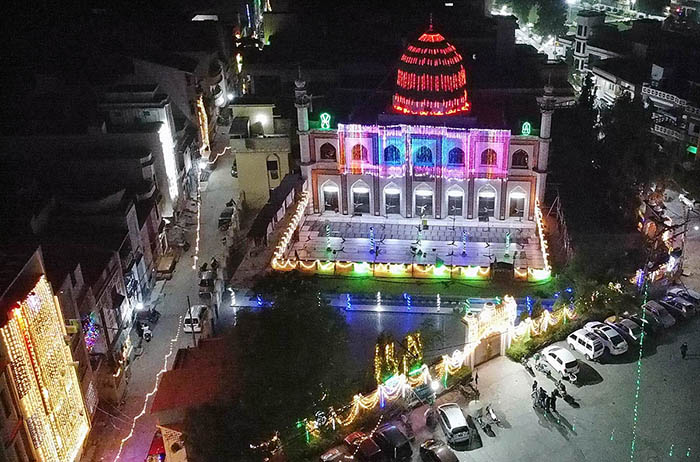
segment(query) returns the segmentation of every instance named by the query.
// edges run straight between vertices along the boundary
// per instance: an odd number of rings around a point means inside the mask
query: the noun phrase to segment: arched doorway
[[[464,192],[462,188],[456,185],[449,188],[447,192],[447,206],[448,216],[455,217],[463,216]]]
[[[400,203],[401,205],[401,189],[393,183],[389,183],[384,189],[384,203],[385,215],[400,214],[401,210]]]
[[[420,185],[415,190],[414,196],[415,212],[416,217],[424,218],[433,216],[433,189],[426,185]]]
[[[508,216],[516,218],[523,218],[524,216],[526,194],[524,190],[520,187],[516,187],[510,192],[508,200]]]
[[[496,198],[496,192],[495,188],[489,185],[486,185],[479,190],[477,198],[477,204],[478,216],[480,220],[487,220],[495,216]]]
[[[321,200],[322,204],[321,209],[325,212],[339,212],[339,188],[335,182],[331,181],[328,181],[323,184],[321,191]]]
[[[370,188],[363,180],[359,180],[351,187],[352,206],[353,214],[359,214],[370,213]]]

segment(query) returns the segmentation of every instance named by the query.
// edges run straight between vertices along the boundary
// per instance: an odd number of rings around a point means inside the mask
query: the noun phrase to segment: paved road
[[[588,383],[580,387],[569,385],[566,389],[576,400],[575,408],[559,399],[558,406],[559,413],[544,415],[533,410],[529,396],[533,378],[520,366],[501,356],[477,368],[482,401],[468,403],[457,392],[441,397],[439,403],[457,400],[467,412],[475,413],[481,406],[492,403],[505,422],[505,428],[496,428],[496,438],[481,433],[483,448],[457,453],[460,461],[613,461],[630,461],[631,445],[635,442],[635,461],[700,460],[700,406],[697,400],[697,381],[700,376],[700,316],[653,338],[649,337],[641,367],[636,434],[635,438],[634,416],[637,375],[637,352],[629,352],[621,357],[601,363],[583,362],[581,378]],[[420,409],[412,415],[418,443],[433,435],[421,423],[424,410]],[[678,346],[685,341],[690,345],[691,358],[682,361]],[[553,390],[553,381],[538,375],[537,381],[548,390]],[[442,432],[438,429],[435,435],[444,440]]]

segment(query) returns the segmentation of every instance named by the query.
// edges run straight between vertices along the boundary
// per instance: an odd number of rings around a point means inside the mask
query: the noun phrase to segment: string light
[[[638,416],[640,390],[641,384],[643,348],[645,336],[645,329],[642,329],[640,334],[639,351],[636,367],[635,398],[634,399],[633,413],[632,436],[630,450],[630,462],[633,462],[635,457]],[[649,284],[648,280],[643,280],[643,305],[648,301],[648,294]],[[646,325],[646,310],[642,308],[641,313],[642,325]]]
[[[18,302],[17,307],[8,312],[7,322],[0,330],[3,342],[8,353],[9,368],[19,400],[19,410],[26,423],[31,442],[41,460],[61,462],[72,462],[81,448],[89,430],[89,423],[70,349],[65,342],[66,330],[58,299],[54,297],[46,278],[42,275],[24,300]]]
[[[130,430],[126,437],[121,440],[118,451],[113,460],[113,462],[120,460],[121,455],[126,443],[133,437],[137,421],[146,414],[146,411],[150,398],[157,393],[160,379],[165,372],[167,372],[168,362],[174,351],[179,339],[180,333],[182,329],[182,316],[180,316],[178,320],[178,328],[174,337],[171,338],[169,348],[167,353],[163,359],[163,367],[156,373],[154,386],[151,391],[145,395],[142,408],[140,412],[132,418]]]

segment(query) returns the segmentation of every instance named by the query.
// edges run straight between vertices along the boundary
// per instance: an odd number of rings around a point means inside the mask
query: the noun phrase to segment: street
[[[100,407],[97,412],[87,446],[82,460],[87,462],[96,461],[141,461],[145,459],[156,429],[156,421],[149,413],[158,378],[172,365],[177,349],[189,347],[193,344],[192,335],[181,332],[182,319],[187,310],[187,296],[193,304],[199,304],[197,272],[193,267],[197,227],[193,225],[186,230],[186,238],[192,244],[189,250],[181,255],[171,279],[166,281],[159,294],[157,285],[150,299],[161,314],[158,323],[153,326],[153,341],[143,344],[143,353],[135,358],[130,367],[130,376],[124,401],[118,409]],[[221,239],[223,233],[218,230],[218,216],[232,195],[232,179],[230,171],[234,156],[228,152],[218,159],[207,182],[201,183],[201,220],[198,264],[210,261],[213,256],[223,263],[225,249]],[[221,325],[232,321],[231,307],[225,300],[220,311]],[[228,135],[220,133],[215,152],[222,152]],[[121,440],[131,435],[124,443],[120,454]],[[134,333],[132,341],[137,342],[138,338]]]

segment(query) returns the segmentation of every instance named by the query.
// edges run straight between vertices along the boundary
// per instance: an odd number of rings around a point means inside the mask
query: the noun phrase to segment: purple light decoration
[[[338,124],[337,130],[340,154],[339,159],[339,173],[345,173],[378,175],[384,178],[404,177],[408,171],[419,176],[424,175],[433,177],[440,176],[449,179],[461,180],[474,177],[499,178],[506,178],[508,173],[508,153],[511,134],[509,130],[481,129],[468,129],[415,125],[380,126],[376,125]],[[430,147],[435,165],[416,165],[413,152],[423,146]],[[384,158],[384,149],[391,145],[398,148],[402,158],[402,164],[387,163]],[[449,165],[447,156],[450,150],[458,146],[464,153],[464,165]],[[481,165],[481,154],[487,149],[492,149],[497,155],[495,165]],[[427,142],[426,136],[441,136],[444,144],[442,152],[435,152],[436,148],[434,144]],[[366,149],[367,155],[359,159],[352,159],[352,148],[359,144]],[[441,168],[436,165],[437,155],[442,159]],[[375,160],[373,147],[376,142],[378,155]]]
[[[374,227],[373,229],[372,225],[369,229],[370,252],[369,253],[374,254],[376,250],[375,243]]]
[[[91,352],[97,342],[99,338],[99,330],[93,313],[92,312],[82,318],[82,327],[84,335],[85,344],[88,352]]]

